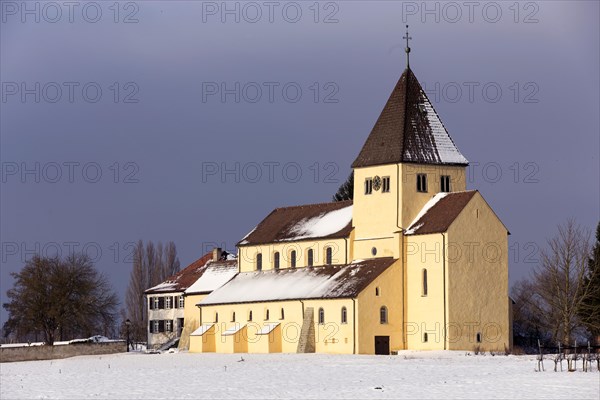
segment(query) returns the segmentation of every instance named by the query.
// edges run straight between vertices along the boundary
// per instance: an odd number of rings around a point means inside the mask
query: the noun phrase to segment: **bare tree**
[[[574,334],[582,325],[579,316],[583,301],[593,288],[586,279],[589,269],[588,258],[590,254],[590,231],[580,226],[573,220],[568,220],[564,225],[559,225],[557,235],[548,240],[547,247],[541,253],[541,263],[534,271],[532,275],[532,298],[528,303],[541,319],[550,327],[553,340],[568,343],[572,340]]]

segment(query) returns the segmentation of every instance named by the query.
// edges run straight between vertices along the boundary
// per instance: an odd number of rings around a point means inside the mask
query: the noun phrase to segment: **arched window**
[[[422,272],[422,296],[427,296],[428,292],[427,272],[427,269],[423,269]]]
[[[248,316],[248,321],[252,321],[253,317],[252,310],[250,310]]]
[[[256,256],[256,269],[259,271],[263,270],[262,269],[262,253],[258,253]]]
[[[379,287],[376,287],[375,290],[375,295],[378,296],[380,295]]]
[[[290,253],[290,266],[291,268],[295,268],[296,266],[296,251],[294,250],[293,249]]]
[[[280,318],[281,320],[285,319],[285,317],[284,308],[281,308],[281,314]]]
[[[218,319],[219,315],[218,317],[218,312],[215,312],[215,323],[219,321]]]
[[[341,310],[341,322],[342,324],[346,324],[347,322],[347,309],[344,305]]]
[[[425,332],[423,335],[423,342],[428,342],[428,334]]]
[[[280,254],[279,252],[275,252],[274,255],[274,269],[278,270],[280,267]]]
[[[320,324],[324,324],[325,322],[325,315],[324,310],[323,308],[319,308],[318,313],[318,323]]]
[[[387,307],[383,306],[380,309],[380,324],[387,324],[388,322],[388,312]]]
[[[477,343],[481,343],[481,333],[478,332],[476,335],[476,339]]]
[[[232,315],[231,322],[235,322],[236,321],[236,317],[235,312],[236,311],[232,312]]]
[[[268,308],[265,313],[265,320],[269,321],[268,320],[270,319],[270,315],[269,310]]]
[[[332,247],[327,247],[326,250],[326,264],[331,265],[332,263],[332,255],[333,251]]]
[[[307,265],[309,266],[313,266],[314,262],[314,254],[313,249],[308,249],[307,254]]]

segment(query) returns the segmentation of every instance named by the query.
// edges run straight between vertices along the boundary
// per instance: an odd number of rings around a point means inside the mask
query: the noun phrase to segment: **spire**
[[[409,25],[406,25],[406,30],[407,28],[406,35],[402,38],[405,39],[406,39],[406,46],[405,50],[407,59],[407,69],[410,69],[409,58],[409,54],[410,56],[411,49],[409,46],[409,40],[412,40],[412,36],[411,38],[409,35],[408,29]]]

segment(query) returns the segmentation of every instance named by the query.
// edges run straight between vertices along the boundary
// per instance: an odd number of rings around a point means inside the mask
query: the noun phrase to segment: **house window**
[[[382,192],[385,193],[391,192],[390,191],[390,177],[383,177],[382,180]]]
[[[422,272],[422,296],[427,296],[428,292],[427,272],[427,269],[423,269]]]
[[[383,306],[380,309],[380,324],[387,324],[388,322],[388,312],[387,307]]]
[[[165,299],[165,309],[171,309],[172,307],[172,298],[171,296],[167,296]]]
[[[423,342],[428,342],[428,334],[425,332],[423,335]]]
[[[215,323],[219,321],[219,317],[218,312],[215,312]]]
[[[248,314],[248,321],[252,321],[253,318],[253,314],[251,310],[250,310]]]
[[[172,320],[166,320],[165,323],[165,331],[167,332],[171,332],[173,331],[173,327]]]
[[[427,175],[425,174],[417,174],[417,191],[420,192],[427,192]]]
[[[291,268],[295,268],[296,266],[296,251],[294,250],[293,249],[290,253],[290,266]]]
[[[159,297],[154,297],[153,299],[154,305],[153,309],[158,309],[160,305],[160,301]]]
[[[366,178],[365,181],[364,186],[365,184],[365,194],[367,195],[372,194],[373,186],[373,179],[371,178]]]
[[[263,270],[262,269],[262,253],[258,253],[256,256],[256,269],[259,271]]]
[[[185,300],[184,301],[184,296],[182,295],[180,296],[179,297],[179,308],[184,308]]]
[[[268,320],[270,319],[270,315],[269,310],[268,308],[265,313],[265,320],[269,321]]]
[[[443,192],[450,192],[450,176],[446,175],[442,175],[440,178],[440,191]]]
[[[318,313],[318,323],[320,324],[324,324],[325,322],[325,317],[324,310],[323,308],[319,308]]]
[[[235,312],[232,312],[232,315],[231,322],[235,322],[236,321],[236,317]]]
[[[341,310],[341,322],[342,324],[346,324],[347,322],[347,309],[344,305]]]
[[[380,292],[379,287],[376,287],[375,290],[375,295],[378,296],[380,295]]]
[[[158,320],[154,320],[153,322],[153,326],[152,333],[159,333],[159,322]]]
[[[477,343],[481,343],[481,333],[478,332],[476,335],[476,339]]]
[[[278,270],[280,267],[280,254],[279,252],[275,252],[274,255],[274,269]]]
[[[313,266],[314,260],[314,254],[313,249],[308,249],[307,254],[307,265],[309,266]]]
[[[281,308],[281,314],[280,319],[282,320],[286,319],[285,318],[284,308]]]
[[[333,253],[332,247],[327,247],[326,250],[326,264],[331,265],[332,263],[332,251]]]

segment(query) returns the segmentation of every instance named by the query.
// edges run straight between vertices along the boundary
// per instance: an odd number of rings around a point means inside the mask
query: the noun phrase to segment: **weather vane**
[[[406,39],[406,46],[405,50],[407,57],[407,68],[409,68],[410,67],[409,62],[409,54],[411,50],[411,49],[409,46],[409,40],[412,40],[412,37],[409,36],[409,32],[408,31],[409,25],[406,25],[406,30],[407,28],[406,34],[407,35],[402,38],[405,39]]]

